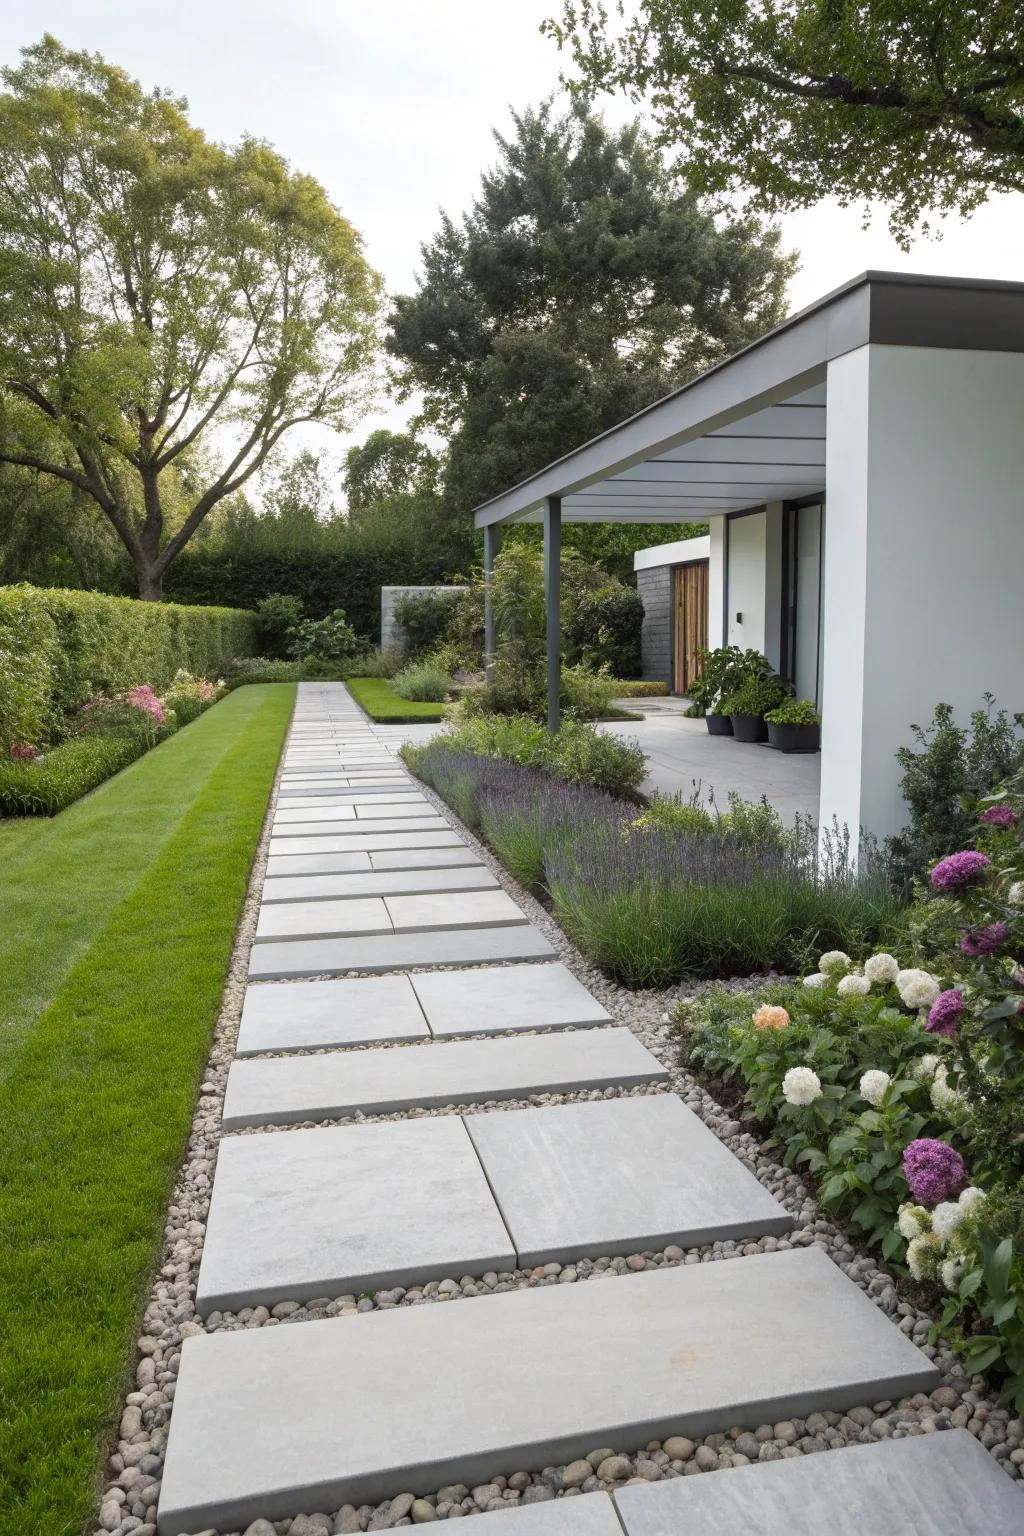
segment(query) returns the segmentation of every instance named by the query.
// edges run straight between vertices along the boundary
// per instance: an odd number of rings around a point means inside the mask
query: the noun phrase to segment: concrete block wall
[[[434,596],[452,594],[460,594],[468,589],[463,586],[417,585],[408,586],[381,586],[381,648],[386,649],[403,644],[404,635],[394,613],[398,603],[404,596]]]
[[[665,682],[671,691],[674,681],[673,654],[673,566],[657,566],[636,571],[637,587],[644,604],[644,615],[641,639],[642,661],[642,679]]]

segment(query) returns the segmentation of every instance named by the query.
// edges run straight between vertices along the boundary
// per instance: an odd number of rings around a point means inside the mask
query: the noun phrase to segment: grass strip
[[[445,707],[442,703],[420,702],[403,699],[395,691],[389,679],[375,678],[348,678],[346,685],[358,703],[376,723],[433,722],[443,720]]]
[[[234,714],[234,738],[202,776],[180,775],[181,813],[156,856],[112,912],[26,1035],[6,1084],[4,1136],[0,1156],[0,1401],[0,1463],[5,1473],[0,1529],[4,1536],[31,1530],[73,1536],[93,1517],[100,1453],[117,1424],[146,1293],[160,1252],[166,1203],[183,1153],[294,690],[280,685],[243,691],[249,705]],[[136,807],[140,787],[131,770],[105,787],[128,819]],[[105,848],[92,851],[115,881],[123,872],[113,827]],[[202,737],[190,728],[166,745],[193,738],[192,767],[204,756]],[[135,766],[142,769],[159,756],[162,747]],[[44,914],[52,893],[39,892]]]

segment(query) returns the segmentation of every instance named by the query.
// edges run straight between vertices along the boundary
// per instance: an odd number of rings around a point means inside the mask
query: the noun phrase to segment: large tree
[[[435,454],[412,433],[378,429],[371,433],[364,443],[351,447],[346,454],[343,481],[349,513],[356,516],[378,503],[398,497],[433,493],[436,489],[439,466]]]
[[[929,209],[968,215],[994,191],[1024,190],[1024,7],[1019,0],[725,0],[638,0],[625,25],[610,22],[602,0],[564,0],[564,16],[546,27],[573,54],[582,91],[621,89],[650,104],[665,142],[677,146],[708,192],[753,189],[757,206],[774,210],[808,206],[831,194],[844,204],[879,199],[889,206],[892,231],[905,246]]]
[[[312,178],[295,172],[265,144],[249,139],[232,150],[210,143],[187,119],[185,102],[141,86],[97,55],[70,52],[48,36],[4,74],[0,101],[0,462],[35,470],[73,487],[100,508],[130,554],[142,598],[160,599],[165,570],[214,507],[238,491],[297,422],[318,422],[346,429],[365,404],[375,348],[379,280],[364,260],[359,237]],[[169,480],[192,487],[185,515],[167,520]],[[211,466],[200,478],[180,472],[187,463]]]
[[[780,252],[778,234],[753,218],[717,219],[681,176],[668,173],[652,140],[635,123],[614,132],[583,106],[560,116],[550,103],[515,117],[511,136],[495,134],[499,156],[470,211],[458,222],[444,214],[438,234],[423,247],[418,292],[394,300],[387,341],[402,391],[421,391],[426,421],[450,438],[444,495],[449,506],[462,513],[623,418],[763,333],[783,317],[786,284],[795,263]]]

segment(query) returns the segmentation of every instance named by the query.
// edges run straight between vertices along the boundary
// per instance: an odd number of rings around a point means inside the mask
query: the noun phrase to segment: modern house
[[[824,297],[721,365],[479,507],[474,520],[485,536],[485,569],[493,562],[503,524],[535,520],[544,524],[548,611],[549,727],[558,728],[559,571],[561,522],[709,522],[709,539],[644,553],[637,580],[652,609],[644,663],[682,692],[688,683],[688,650],[700,627],[702,589],[707,591],[707,644],[733,643],[762,650],[823,714],[820,819],[887,835],[904,821],[895,753],[942,700],[965,719],[987,690],[1009,708],[1024,708],[1024,284],[867,272]]]

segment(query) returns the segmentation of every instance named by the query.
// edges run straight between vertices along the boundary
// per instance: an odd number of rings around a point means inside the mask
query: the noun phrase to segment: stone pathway
[[[235,1061],[231,1066],[197,1294],[199,1314],[319,1305],[365,1292],[463,1284],[551,1264],[563,1284],[487,1295],[474,1305],[397,1307],[317,1320],[185,1338],[159,1502],[160,1535],[275,1536],[269,1521],[292,1520],[292,1536],[361,1530],[355,1506],[387,1501],[369,1529],[434,1519],[473,1492],[474,1508],[504,1510],[496,1536],[643,1536],[756,1529],[770,1536],[830,1529],[843,1536],[1022,1531],[1020,1495],[971,1436],[961,1431],[852,1448],[842,1457],[772,1458],[747,1473],[693,1478],[693,1436],[733,1432],[738,1464],[758,1457],[753,1427],[905,1398],[938,1385],[935,1364],[816,1246],[757,1253],[725,1265],[683,1262],[685,1249],[790,1230],[793,1216],[666,1085],[665,1067],[581,985],[479,857],[419,789],[340,684],[302,684],[285,754]],[[571,1285],[573,1260],[630,1254],[629,1269],[610,1285]],[[647,1446],[647,1481],[623,1487],[635,1464],[613,1451]],[[542,1496],[528,1471],[561,1467]],[[664,1252],[672,1267],[650,1268],[647,1257]]]

